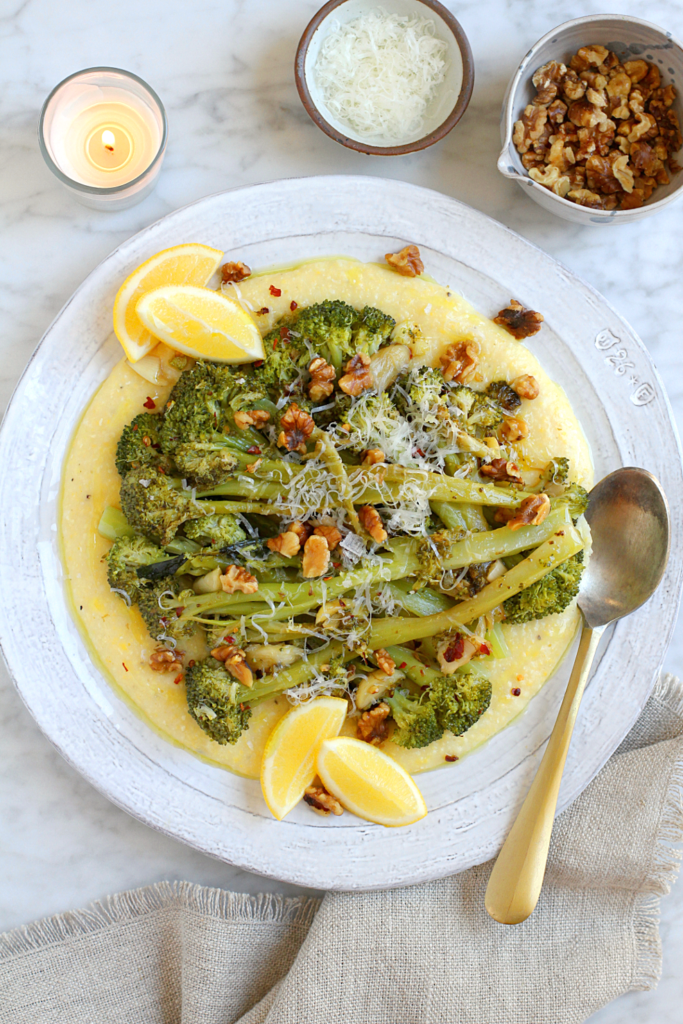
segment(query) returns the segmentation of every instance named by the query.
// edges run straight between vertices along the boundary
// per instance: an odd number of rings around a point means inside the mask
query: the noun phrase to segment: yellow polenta
[[[110,545],[96,530],[105,505],[118,505],[120,480],[114,464],[116,444],[124,425],[140,412],[149,397],[161,409],[171,388],[151,385],[122,360],[99,389],[78,426],[65,463],[62,505],[62,545],[66,578],[75,615],[97,663],[122,696],[162,734],[197,755],[244,775],[257,778],[266,735],[289,706],[284,696],[271,700],[256,708],[247,731],[234,746],[222,746],[211,740],[187,713],[183,681],[149,669],[149,658],[155,646],[138,613],[109,590],[103,558]],[[265,333],[295,303],[302,307],[331,298],[344,300],[356,307],[375,306],[397,319],[418,323],[424,335],[412,353],[419,362],[435,363],[447,345],[464,338],[476,338],[481,348],[479,369],[484,380],[509,379],[528,372],[537,378],[540,397],[523,405],[522,414],[530,429],[527,439],[518,446],[524,464],[541,468],[554,456],[568,456],[574,477],[587,488],[592,485],[592,467],[588,445],[563,390],[551,381],[527,348],[479,313],[461,297],[428,280],[402,278],[387,267],[340,258],[311,261],[289,269],[254,275],[239,286],[242,300],[258,311],[259,328]],[[460,738],[448,735],[423,750],[405,750],[387,742],[384,748],[412,773],[442,765],[446,754],[462,756],[506,726],[536,694],[565,653],[579,622],[574,606],[562,614],[531,623],[503,627],[511,653],[510,657],[486,663],[494,687],[490,709]],[[203,657],[207,652],[202,640],[194,638],[182,644],[189,657]],[[344,731],[354,730],[349,721]]]

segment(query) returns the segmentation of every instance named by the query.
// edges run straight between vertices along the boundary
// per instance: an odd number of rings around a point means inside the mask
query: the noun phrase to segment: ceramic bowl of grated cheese
[[[444,137],[462,117],[473,91],[474,67],[469,42],[456,18],[437,0],[330,0],[315,14],[300,40],[295,63],[295,77],[301,101],[312,120],[335,141],[362,153],[380,155],[400,155],[424,149]]]

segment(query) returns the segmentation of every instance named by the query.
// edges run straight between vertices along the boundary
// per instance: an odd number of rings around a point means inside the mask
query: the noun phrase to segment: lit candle
[[[134,75],[111,68],[94,68],[72,75],[55,88],[46,101],[41,116],[39,138],[42,152],[49,167],[80,201],[100,209],[119,209],[140,201],[152,190],[160,169],[166,142],[166,118],[161,102],[151,88]]]

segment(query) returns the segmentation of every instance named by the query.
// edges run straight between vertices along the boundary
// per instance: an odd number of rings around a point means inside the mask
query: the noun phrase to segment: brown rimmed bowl
[[[330,0],[314,16],[304,31],[298,46],[295,63],[295,80],[304,108],[318,127],[338,143],[364,154],[393,156],[417,152],[430,146],[447,135],[462,117],[470,101],[474,82],[474,64],[468,39],[456,18],[437,0]],[[436,38],[443,40],[448,46],[448,68],[445,79],[428,107],[421,130],[393,145],[382,144],[380,139],[362,137],[336,119],[326,106],[321,90],[316,86],[314,69],[320,48],[334,20],[344,23],[380,6],[390,13],[402,16],[428,16],[434,21]]]

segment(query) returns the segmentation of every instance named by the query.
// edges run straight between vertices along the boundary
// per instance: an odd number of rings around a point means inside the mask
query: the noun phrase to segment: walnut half
[[[245,279],[251,275],[251,269],[242,262],[238,261],[236,262],[228,262],[223,265],[221,269],[222,282],[239,282]]]
[[[424,265],[420,257],[419,247],[411,243],[399,252],[394,254],[390,253],[385,254],[385,259],[388,264],[401,275],[413,277],[418,276],[424,271]]]
[[[280,432],[277,443],[279,447],[286,447],[288,451],[296,451],[302,454],[306,454],[306,443],[315,428],[315,422],[308,412],[299,408],[298,403],[292,403],[288,410],[284,413],[280,420]]]
[[[331,813],[339,817],[343,812],[343,808],[339,801],[334,797],[320,784],[314,784],[306,788],[303,799],[314,811],[322,816],[329,816]]]
[[[493,318],[493,322],[501,326],[517,340],[521,340],[534,335],[540,331],[544,318],[540,313],[526,308],[515,299],[511,299],[509,306],[499,311],[497,315]]]
[[[389,735],[389,726],[387,720],[390,714],[390,708],[386,703],[382,702],[362,714],[357,725],[356,734],[357,738],[376,746],[380,745]]]

